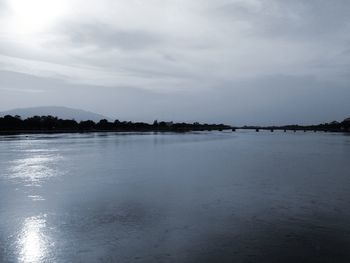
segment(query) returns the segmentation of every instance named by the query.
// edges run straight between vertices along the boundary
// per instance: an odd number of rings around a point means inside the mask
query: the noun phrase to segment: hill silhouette
[[[62,119],[73,119],[77,121],[82,121],[91,120],[97,122],[102,119],[112,120],[111,119],[103,115],[84,110],[65,107],[59,106],[43,106],[41,107],[19,108],[3,112],[0,112],[0,117],[8,115],[15,116],[17,115],[23,118],[27,118],[35,116],[55,116]]]

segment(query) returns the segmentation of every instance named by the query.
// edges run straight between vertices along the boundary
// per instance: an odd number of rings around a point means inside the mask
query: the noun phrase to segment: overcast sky
[[[193,121],[224,122],[231,124],[260,124],[315,123],[342,119],[350,115],[350,0],[279,0],[65,0],[0,0],[0,111],[20,107],[52,105],[73,107],[97,112],[113,118],[151,121],[155,119]]]

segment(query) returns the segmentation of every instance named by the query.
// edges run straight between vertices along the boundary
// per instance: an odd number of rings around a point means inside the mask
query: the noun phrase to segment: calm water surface
[[[174,134],[113,134],[115,133],[0,136],[0,262],[236,262],[350,262],[350,136],[339,134],[245,132],[229,133],[212,133]]]

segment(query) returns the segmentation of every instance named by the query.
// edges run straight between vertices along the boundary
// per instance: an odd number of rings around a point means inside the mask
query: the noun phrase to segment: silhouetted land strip
[[[166,132],[178,132],[201,131],[207,131],[231,129],[233,128],[231,126],[222,124],[201,124],[197,122],[193,123],[177,123],[160,121],[162,122],[154,121],[152,124],[141,122],[122,121],[116,120],[113,122],[103,119],[96,123],[90,120],[78,122],[74,120],[66,120],[51,116],[35,116],[22,120],[20,116],[14,116],[6,115],[0,119],[0,133],[48,133],[81,132],[107,132],[111,131],[118,132],[149,132],[153,131]]]
[[[334,122],[315,125],[296,125],[274,126],[243,126],[238,129],[256,130],[257,132],[261,130],[268,130],[272,132],[276,130],[291,131],[302,131],[307,132],[305,131],[322,132],[350,132],[350,120],[348,119],[347,119],[342,122],[338,122],[334,121]]]
[[[293,131],[334,132],[350,132],[350,119],[347,119],[342,122],[332,121],[334,122],[315,125],[309,125],[305,126],[301,125],[269,126],[252,126],[234,127],[223,124],[202,124],[197,122],[191,123],[175,123],[173,122],[155,121],[151,124],[143,122],[120,121],[116,120],[113,122],[103,119],[96,123],[92,120],[82,121],[78,122],[74,120],[61,119],[51,116],[35,116],[22,120],[20,116],[15,116],[7,115],[0,118],[0,134],[17,133],[60,133],[83,132],[107,132],[111,131],[116,132],[150,132],[154,131],[159,132],[179,132],[202,131],[216,131],[229,130],[236,131],[237,129],[261,131],[262,130],[267,130],[272,132],[276,130]]]

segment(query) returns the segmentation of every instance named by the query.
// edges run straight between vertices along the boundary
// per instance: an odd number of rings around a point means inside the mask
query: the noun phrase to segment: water
[[[263,132],[210,133],[185,134],[116,134],[112,133],[0,136],[0,262],[242,262],[350,262],[350,137],[343,134]]]

